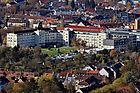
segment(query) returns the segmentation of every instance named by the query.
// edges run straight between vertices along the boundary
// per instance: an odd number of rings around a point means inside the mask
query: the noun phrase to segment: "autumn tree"
[[[136,93],[135,89],[133,84],[127,84],[129,85],[124,85],[118,86],[117,90],[115,91],[118,93]]]
[[[133,61],[126,61],[125,64],[121,69],[121,73],[123,74],[129,71],[131,71],[131,70],[134,66],[134,65]]]
[[[82,54],[78,54],[78,55],[74,57],[75,61],[78,61],[79,62],[83,60],[83,55]]]
[[[70,83],[66,85],[66,89],[68,90],[68,93],[75,93],[75,87],[72,81]]]
[[[15,83],[13,88],[13,92],[11,93],[20,93],[24,92],[24,90],[25,84],[23,83]]]
[[[1,0],[2,3],[6,4],[10,2],[10,0]]]
[[[38,80],[38,85],[40,89],[40,91],[41,89],[43,93],[57,93],[59,89],[59,88],[53,78],[51,79],[45,80],[44,78],[40,78],[39,82]]]
[[[31,81],[25,82],[25,86],[26,85],[23,90],[24,92],[25,93],[40,93],[41,91],[41,89],[40,91],[36,81],[33,79],[29,80]]]
[[[79,39],[73,38],[71,42],[71,46],[76,47],[74,48],[80,49],[80,43],[81,39]]]
[[[85,49],[87,42],[83,40],[81,40],[80,43],[81,47],[85,50]]]
[[[81,49],[79,48],[85,49],[87,42],[81,39],[79,39],[73,38],[72,43],[71,41],[71,46],[76,47],[74,48]]]
[[[131,9],[132,5],[131,6],[131,2],[127,2],[127,7],[126,5],[127,9]]]
[[[114,15],[112,18],[112,22],[117,22],[118,19],[117,16]]]
[[[140,6],[140,3],[136,3],[135,6],[136,8]]]
[[[117,51],[114,49],[110,50],[110,54],[109,52],[110,57],[115,57],[117,55]]]

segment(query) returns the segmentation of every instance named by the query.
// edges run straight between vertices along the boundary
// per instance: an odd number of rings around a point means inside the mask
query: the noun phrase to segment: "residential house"
[[[124,64],[121,62],[119,62],[110,67],[116,72],[116,78],[120,77],[121,75],[120,70],[122,66],[123,68]]]
[[[74,85],[76,90],[80,89],[81,88],[86,88],[91,86],[95,84],[94,79],[97,83],[98,81],[94,78],[93,77],[93,76],[97,76],[98,72],[97,70],[84,70],[86,71],[82,70],[83,71],[78,70],[80,71],[64,71],[60,72],[58,76],[59,80],[61,80],[65,86],[66,86],[71,83]]]
[[[105,76],[111,80],[115,79],[116,77],[116,72],[110,67],[106,67],[102,68],[99,72],[99,73],[101,76]]]
[[[99,73],[101,76],[105,76],[111,80],[114,79],[118,78],[121,74],[120,73],[120,69],[123,65],[124,67],[124,64],[119,62],[120,63],[117,63],[113,65],[106,67],[102,68],[99,72]]]

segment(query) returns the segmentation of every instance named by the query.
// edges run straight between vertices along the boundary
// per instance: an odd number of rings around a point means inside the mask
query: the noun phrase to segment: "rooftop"
[[[93,26],[79,26],[69,25],[68,28],[72,28],[74,31],[83,32],[94,32],[98,33],[104,31],[104,28],[97,27]]]

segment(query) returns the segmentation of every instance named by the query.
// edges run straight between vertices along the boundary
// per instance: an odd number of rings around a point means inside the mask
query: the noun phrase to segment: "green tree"
[[[127,84],[131,82],[132,82],[133,78],[132,77],[132,73],[130,72],[128,72],[124,74],[123,78],[123,82]]]

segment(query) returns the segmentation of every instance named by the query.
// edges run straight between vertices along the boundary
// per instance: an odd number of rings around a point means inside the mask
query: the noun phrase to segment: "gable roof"
[[[110,77],[114,76],[114,70],[112,68],[108,67],[105,67],[100,70],[104,70],[103,69],[109,74],[109,78]],[[112,70],[113,70],[113,71],[112,72]]]

